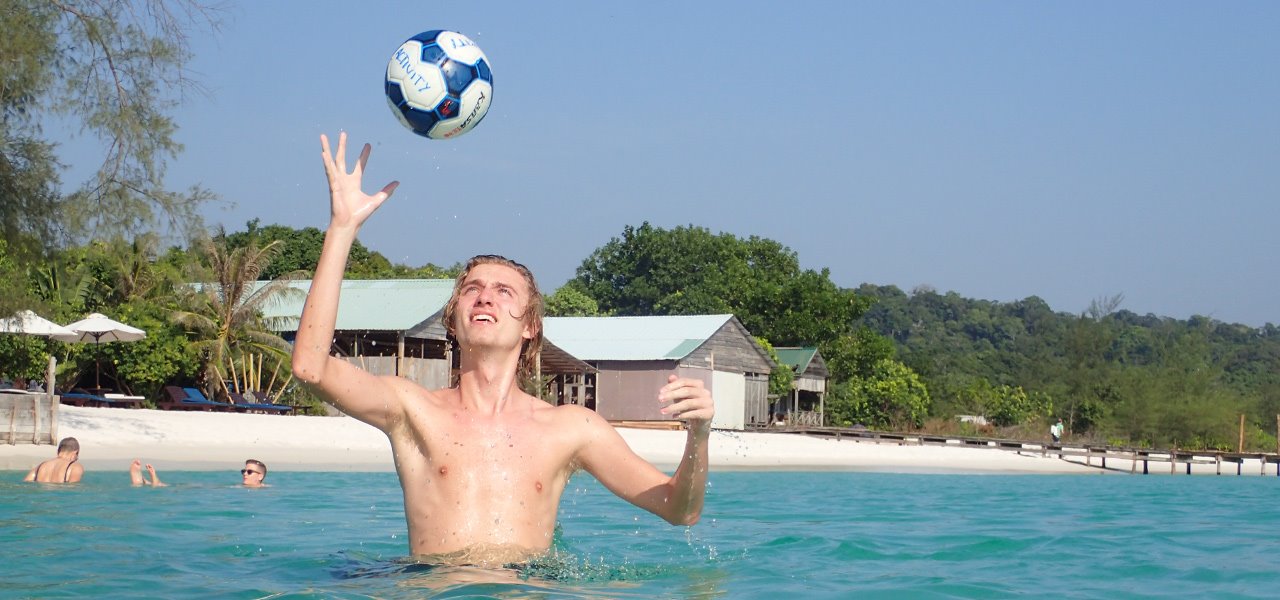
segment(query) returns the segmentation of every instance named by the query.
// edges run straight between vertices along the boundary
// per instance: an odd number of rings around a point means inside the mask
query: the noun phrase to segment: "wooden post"
[[[58,416],[60,402],[54,394],[55,386],[55,370],[57,359],[50,355],[46,373],[46,393],[50,406],[50,434],[51,444],[57,445],[59,441],[57,436]],[[1278,416],[1278,422],[1280,422],[1280,416]]]
[[[233,358],[229,356],[227,358],[228,361],[229,373],[232,379],[232,384],[237,390],[240,388],[239,383],[239,374],[237,373]],[[219,372],[219,377],[218,384],[225,392],[229,393],[230,389],[226,385],[225,377]]]
[[[257,391],[263,392],[264,397],[269,395],[273,386],[279,371],[280,364],[278,360],[274,368],[273,367],[273,372],[268,384],[265,388],[261,388]]]
[[[1221,453],[1215,454],[1216,462],[1216,475],[1221,475],[1221,470],[1222,458]]]
[[[291,382],[293,377],[291,370],[285,382],[279,389],[272,400],[273,403],[278,403],[280,398]]]
[[[32,441],[31,439],[33,445],[39,443],[40,421],[39,415],[40,409],[40,396],[36,395],[29,395],[32,402],[32,416],[33,420]]]
[[[37,445],[40,443],[39,436],[41,429],[41,421],[40,414],[41,410],[40,401],[43,395],[31,395],[32,405],[33,428],[32,435],[32,444]]]
[[[402,330],[397,332],[397,348],[395,374],[398,376],[404,376],[403,369],[403,363],[405,359],[405,332]],[[540,370],[537,376],[541,375]]]
[[[1238,453],[1243,453],[1244,436],[1245,416],[1244,414],[1240,414],[1239,423],[1239,430]]]

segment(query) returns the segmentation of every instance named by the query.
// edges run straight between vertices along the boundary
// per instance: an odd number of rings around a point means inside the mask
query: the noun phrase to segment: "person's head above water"
[[[66,454],[74,458],[78,457],[80,446],[77,439],[73,437],[66,437],[61,440],[57,449],[57,454],[62,455]]]
[[[518,364],[518,374],[522,379],[532,376],[543,342],[543,297],[530,270],[522,264],[498,255],[479,255],[470,259],[456,279],[452,295],[444,310],[444,321],[448,335],[458,341],[464,352],[471,349],[471,344],[482,344],[486,342],[483,336],[474,339],[464,332],[459,318],[489,323],[501,328],[509,321],[514,326],[505,329],[517,330],[524,339]]]
[[[267,470],[267,466],[262,462],[254,459],[250,459],[245,461],[245,465],[241,472],[243,485],[253,487],[263,486]]]

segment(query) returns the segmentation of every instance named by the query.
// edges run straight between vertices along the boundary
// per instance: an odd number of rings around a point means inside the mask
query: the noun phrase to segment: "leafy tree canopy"
[[[854,322],[871,303],[833,284],[826,269],[819,271],[801,269],[796,253],[777,242],[753,236],[744,240],[728,233],[714,234],[702,227],[655,228],[647,222],[638,227],[626,226],[621,237],[612,239],[583,262],[573,281],[598,302],[601,310],[618,316],[734,313],[750,331],[780,346],[827,344],[854,332]]]
[[[258,218],[246,223],[245,231],[217,234],[229,249],[243,248],[253,245],[264,247],[275,242],[280,242],[279,252],[257,277],[261,280],[270,280],[292,273],[313,273],[318,262],[324,239],[325,233],[314,226],[299,229],[277,224],[261,226]],[[429,263],[423,266],[415,267],[392,263],[381,254],[370,250],[358,240],[353,243],[349,256],[345,277],[349,279],[453,279],[461,270],[462,265],[455,264],[451,267],[442,267]]]
[[[198,89],[185,67],[190,56],[188,37],[192,32],[217,31],[219,14],[204,4],[190,0],[7,0],[0,13],[0,131],[0,235],[9,242],[7,253],[22,265],[34,265],[68,242],[154,230],[163,224],[182,232],[193,231],[200,223],[197,209],[214,196],[200,187],[177,193],[164,186],[166,163],[182,150],[175,138],[177,126],[169,114],[185,94]],[[69,182],[71,192],[64,194],[63,165],[57,157],[58,139],[79,132],[101,144],[103,161],[85,182]],[[30,307],[30,295],[10,293],[0,299],[0,313]]]

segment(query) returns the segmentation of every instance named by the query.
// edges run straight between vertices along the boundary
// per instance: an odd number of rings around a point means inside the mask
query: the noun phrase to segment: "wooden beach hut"
[[[595,368],[593,380],[585,391],[591,398],[590,406],[611,421],[672,421],[669,417],[658,412],[661,407],[654,399],[670,373],[701,379],[711,391],[717,409],[712,427],[727,429],[744,429],[747,423],[765,422],[768,416],[767,390],[772,361],[738,319],[731,314],[715,315],[612,317],[562,317],[545,319],[547,340]]]
[[[432,321],[432,317],[441,312],[452,293],[453,281],[446,279],[399,279],[395,280],[344,280],[335,327],[334,352],[373,374],[403,376],[429,388],[447,387],[450,377],[450,355],[443,328]],[[298,290],[264,309],[264,317],[277,318],[277,332],[288,341],[293,342],[311,280],[290,281],[290,287]]]
[[[830,373],[817,347],[774,347],[779,361],[791,368],[795,374],[792,386],[790,397],[777,399],[773,407],[773,414],[788,414],[787,422],[792,424],[822,426],[824,422],[826,388]]]

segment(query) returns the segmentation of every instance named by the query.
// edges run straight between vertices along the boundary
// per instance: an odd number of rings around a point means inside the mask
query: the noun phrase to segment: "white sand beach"
[[[238,468],[247,457],[265,461],[272,470],[343,471],[391,471],[393,467],[388,441],[381,432],[350,417],[281,416],[62,406],[60,410],[58,437],[75,436],[81,444],[81,460],[87,469],[124,470],[135,457],[164,470],[217,470]],[[1093,467],[1082,464],[1083,459],[968,447],[929,446],[820,438],[796,434],[717,431],[712,436],[711,461],[714,469],[841,470],[916,473],[1101,473],[1095,458]],[[619,428],[621,435],[637,453],[666,471],[675,467],[684,443],[684,431]],[[0,445],[0,470],[26,470],[56,453],[50,445]],[[1129,472],[1129,461],[1113,460],[1107,465],[1114,471]],[[1152,473],[1170,473],[1168,463],[1152,463]],[[1260,465],[1245,463],[1245,474],[1258,475]],[[1195,465],[1194,473],[1213,473],[1213,465]],[[1223,471],[1235,474],[1234,464]]]

